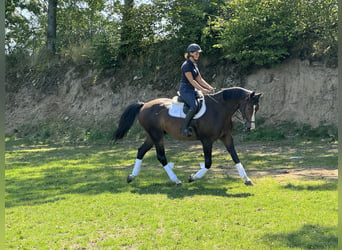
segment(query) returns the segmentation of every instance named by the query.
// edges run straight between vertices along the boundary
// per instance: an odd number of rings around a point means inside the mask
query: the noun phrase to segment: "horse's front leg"
[[[201,168],[196,174],[192,174],[189,178],[189,182],[191,182],[195,180],[203,177],[207,172],[210,168],[212,163],[212,142],[204,142],[202,141],[204,155],[205,159],[205,163],[204,164],[202,163],[200,164]]]
[[[239,158],[237,154],[234,145],[232,136],[227,138],[225,138],[222,140],[227,150],[230,154],[234,162],[240,176],[242,178],[245,180],[245,185],[253,186],[253,184],[252,182],[247,175],[243,166],[241,163]]]

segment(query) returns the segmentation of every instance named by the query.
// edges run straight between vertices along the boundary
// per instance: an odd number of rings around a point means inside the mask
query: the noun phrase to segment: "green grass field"
[[[175,163],[175,172],[184,183],[183,187],[177,187],[171,182],[155,157],[155,151],[151,150],[144,159],[141,173],[131,184],[126,184],[126,176],[131,173],[137,150],[143,140],[125,139],[113,147],[106,145],[81,146],[44,144],[26,145],[14,140],[7,143],[6,162],[6,249],[13,249],[337,249],[337,179],[333,177],[326,177],[324,171],[332,171],[337,168],[337,143],[303,140],[289,141],[241,143],[236,145],[236,149],[255,186],[247,187],[239,177],[230,157],[219,144],[215,144],[212,168],[203,179],[187,184],[187,177],[199,169],[199,163],[203,161],[203,154],[198,143],[181,143],[171,139],[166,140],[166,149],[168,160]],[[296,170],[322,170],[322,175],[296,174]]]

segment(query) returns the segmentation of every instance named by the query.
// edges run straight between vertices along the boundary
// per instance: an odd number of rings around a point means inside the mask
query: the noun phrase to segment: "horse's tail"
[[[139,103],[132,104],[128,106],[121,116],[118,127],[114,133],[112,138],[113,142],[113,144],[116,140],[121,139],[124,137],[132,126],[136,118],[136,117],[140,111],[140,110],[144,104],[144,103],[139,102]]]

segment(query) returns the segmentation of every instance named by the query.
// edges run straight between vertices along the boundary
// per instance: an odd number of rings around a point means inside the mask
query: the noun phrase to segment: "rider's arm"
[[[196,80],[202,87],[211,91],[214,89],[214,88],[203,79],[200,73],[199,74],[196,78]]]
[[[210,91],[206,88],[205,88],[194,79],[192,73],[190,72],[185,72],[185,75],[188,80],[192,86],[193,86],[198,90],[199,90],[204,94],[208,94]]]

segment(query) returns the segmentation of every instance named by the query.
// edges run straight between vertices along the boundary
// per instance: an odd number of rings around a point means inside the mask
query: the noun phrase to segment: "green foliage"
[[[118,46],[119,42],[117,38],[117,37],[104,33],[97,35],[94,39],[92,43],[92,59],[97,67],[101,69],[103,69],[112,68],[115,64],[118,52]]]
[[[39,1],[31,1],[9,0],[5,0],[5,26],[6,30],[5,35],[5,49],[8,54],[14,54],[18,53],[25,54],[30,54],[35,53],[42,44],[42,39],[44,35],[44,30],[40,27],[40,23],[38,17],[42,15],[46,11],[45,7],[43,3]]]
[[[87,127],[79,125],[80,126],[71,125],[68,121],[58,120],[51,120],[43,122],[36,124],[24,124],[18,127],[17,131],[11,135],[9,135],[8,140],[12,142],[19,140],[25,141],[29,144],[46,143],[56,143],[81,144],[90,144],[88,143],[96,144],[100,143],[107,144],[111,143],[112,136],[115,128],[113,127],[114,121],[109,121],[104,123],[99,126]],[[140,127],[132,130],[129,136],[138,138],[144,136]]]
[[[291,52],[296,56],[303,58],[308,58],[314,60],[321,60],[325,59],[330,66],[337,66],[337,31],[338,11],[337,0],[314,0],[312,1],[306,1],[302,4],[298,4],[299,8],[297,10],[297,25],[299,30],[295,45]]]
[[[184,0],[175,1],[155,0],[148,3],[139,4],[132,0],[126,0],[127,7],[122,1],[84,0],[59,0],[57,14],[57,57],[62,62],[72,63],[78,67],[94,66],[101,70],[113,69],[117,73],[120,68],[127,74],[127,67],[133,65],[142,77],[156,87],[167,86],[170,78],[175,75],[175,83],[179,80],[179,66],[183,59],[183,54],[189,44],[195,42],[200,44],[204,51],[203,55],[211,60],[211,64],[234,63],[243,70],[256,66],[273,65],[291,56],[316,60],[328,60],[329,65],[336,66],[337,62],[337,0],[315,0],[311,1],[291,0],[285,1],[273,0],[269,1],[247,0],[214,0],[210,1]],[[40,72],[50,68],[39,61],[51,66],[51,62],[45,63],[43,57],[52,58],[44,52],[46,44],[47,12],[46,6],[38,1],[6,0],[6,48],[8,62],[12,68],[25,69],[25,75],[36,70],[31,68],[37,66]],[[21,86],[14,84],[6,88],[16,90]],[[14,79],[15,72],[7,71],[13,74],[9,78]],[[132,78],[137,75],[130,70]],[[39,84],[48,88],[50,84]],[[23,57],[32,59],[21,61]],[[20,62],[27,65],[19,67]]]
[[[284,4],[289,1],[233,1],[230,6],[231,10],[229,14],[232,16],[222,25],[226,25],[226,29],[224,29],[220,39],[221,43],[219,46],[223,47],[226,52],[228,58],[245,66],[253,64],[260,65],[267,65],[276,63],[283,59],[289,54],[287,49],[291,46],[290,42],[293,35],[294,20],[291,20],[291,7],[286,11]]]
[[[320,126],[314,128],[309,125],[305,124],[301,124],[290,122],[284,122],[279,124],[271,125],[265,125],[263,119],[258,118],[256,122],[257,128],[249,132],[244,132],[243,124],[236,124],[233,134],[237,136],[242,138],[243,141],[260,141],[266,142],[275,141],[279,141],[291,139],[308,140],[318,140],[337,141],[338,136],[336,127],[329,125],[325,125],[321,124]]]
[[[311,1],[291,0],[285,1],[273,0],[269,1],[249,0],[233,0],[226,3],[222,8],[222,16],[217,17],[210,21],[205,34],[211,38],[215,38],[217,42],[214,47],[222,49],[224,55],[230,60],[247,68],[254,65],[271,65],[280,62],[294,53],[295,50],[306,57],[317,55],[326,55],[333,51],[336,52],[337,44],[337,0],[323,0]]]
[[[160,17],[161,13],[157,6],[149,4],[142,4],[135,8],[133,4],[126,4],[121,6],[122,20],[120,27],[120,36],[121,36],[119,52],[119,60],[124,60],[132,56],[138,57],[142,55],[144,48],[150,46],[157,38],[159,30],[157,26],[160,21]]]

